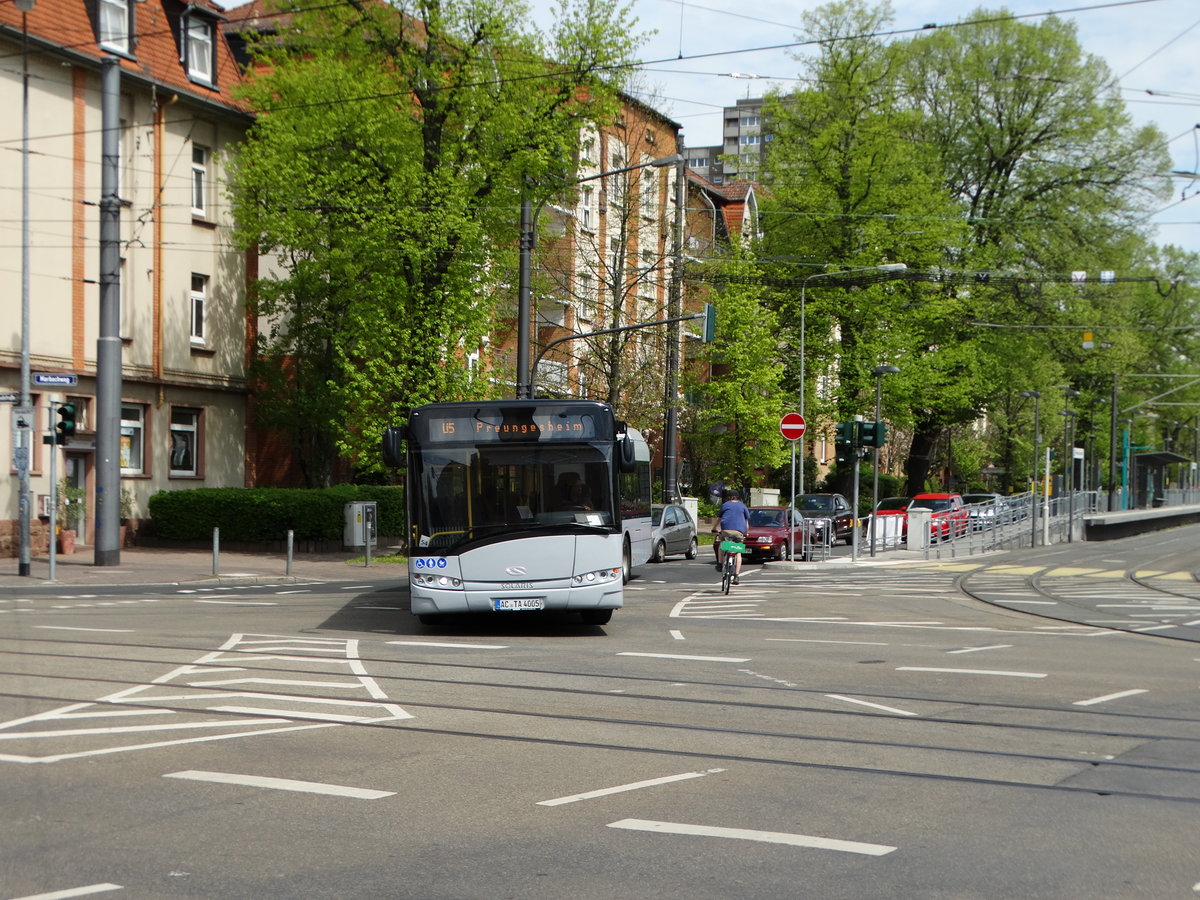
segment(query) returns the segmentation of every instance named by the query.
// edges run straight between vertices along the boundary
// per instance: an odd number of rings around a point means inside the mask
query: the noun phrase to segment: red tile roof
[[[194,0],[190,4],[179,0],[152,0],[133,2],[135,41],[130,57],[111,53],[100,46],[98,35],[99,0],[36,0],[36,6],[25,16],[31,53],[53,48],[70,55],[99,62],[105,56],[119,58],[122,71],[137,75],[179,94],[240,109],[246,109],[232,98],[232,88],[243,78],[222,29],[215,28],[216,48],[215,84],[210,86],[190,79],[181,58],[180,25],[183,14],[192,9],[207,11],[218,25],[228,17],[222,7],[208,0]],[[22,15],[11,2],[0,2],[0,27],[20,41]]]

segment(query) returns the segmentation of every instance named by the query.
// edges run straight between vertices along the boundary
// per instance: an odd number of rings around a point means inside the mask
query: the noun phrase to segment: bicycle
[[[722,592],[727,595],[730,591],[730,587],[736,577],[736,558],[747,551],[744,543],[727,540],[722,540],[719,547],[723,553],[722,574]]]

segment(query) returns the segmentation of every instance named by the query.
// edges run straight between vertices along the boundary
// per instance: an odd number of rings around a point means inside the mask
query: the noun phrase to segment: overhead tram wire
[[[1163,2],[1163,0],[1116,0],[1112,2],[1021,14],[1010,14],[942,24],[934,23],[892,30],[790,42],[766,46],[717,51],[651,60],[636,60],[597,68],[596,72],[626,70],[706,58],[772,51],[876,37],[887,37],[1005,22]],[[392,99],[410,94],[408,89],[354,97],[275,106],[269,108],[247,110],[255,115],[292,109],[315,108],[323,106],[342,106],[348,103]],[[532,81],[561,77],[568,69],[502,79],[494,78],[458,85],[454,89],[494,86],[503,82]],[[343,3],[331,3],[302,8],[298,11],[309,11],[342,7]],[[94,40],[71,45],[59,45],[52,49],[75,49],[94,46]],[[77,132],[63,132],[50,135],[40,135],[40,139],[73,137]],[[240,18],[232,17],[226,23],[252,20],[252,15]],[[83,129],[78,134],[98,133],[99,129]],[[181,117],[177,122],[191,122],[193,117]],[[431,87],[435,91],[452,89]],[[8,142],[0,140],[0,147]],[[0,55],[0,61],[7,57]]]

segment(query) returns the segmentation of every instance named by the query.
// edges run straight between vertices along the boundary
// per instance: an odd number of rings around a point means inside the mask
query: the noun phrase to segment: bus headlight
[[[412,577],[412,583],[419,586],[446,588],[460,588],[462,583],[458,578],[445,575],[423,574],[414,574]]]
[[[621,568],[612,568],[610,569],[602,569],[573,576],[572,581],[573,585],[578,585],[602,583],[610,582],[620,577],[621,573]]]

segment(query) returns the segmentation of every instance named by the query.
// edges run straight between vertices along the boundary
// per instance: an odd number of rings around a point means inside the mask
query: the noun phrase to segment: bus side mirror
[[[634,442],[627,434],[618,441],[617,448],[618,454],[618,467],[620,472],[625,473],[635,472],[636,466],[636,458]]]
[[[381,448],[384,465],[394,468],[402,467],[404,460],[403,442],[407,437],[407,429],[404,425],[386,428],[383,434]]]

